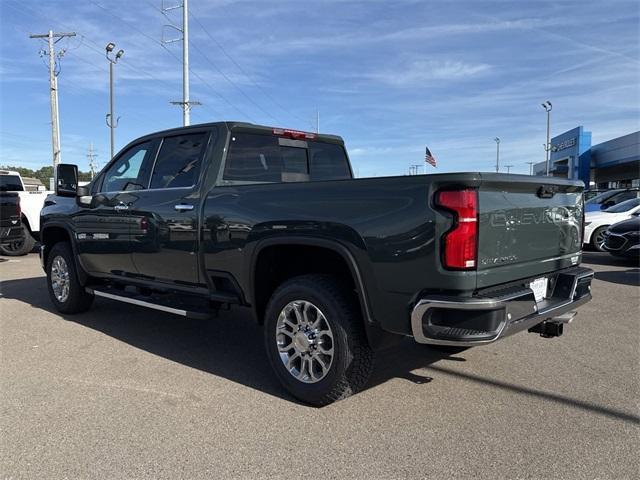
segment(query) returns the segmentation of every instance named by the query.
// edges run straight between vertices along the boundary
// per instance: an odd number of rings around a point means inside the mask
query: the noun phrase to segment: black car
[[[640,255],[640,212],[636,212],[632,218],[617,223],[611,226],[604,234],[605,240],[604,249],[613,255],[618,256],[632,256],[636,257]]]

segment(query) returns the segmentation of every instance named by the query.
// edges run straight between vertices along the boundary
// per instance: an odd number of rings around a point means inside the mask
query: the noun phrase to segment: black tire
[[[599,237],[601,237],[603,233],[607,230],[609,226],[603,226],[598,228],[592,233],[591,238],[591,245],[593,249],[597,251],[602,252],[606,251],[603,247],[599,242]]]
[[[320,407],[345,398],[361,390],[367,382],[373,369],[374,355],[367,341],[361,313],[357,299],[354,294],[335,277],[327,275],[303,275],[291,279],[282,284],[273,294],[266,309],[265,318],[265,344],[267,355],[277,377],[288,392],[303,402]],[[333,355],[331,363],[324,377],[315,383],[304,383],[288,371],[280,357],[277,341],[277,326],[278,318],[283,309],[293,301],[308,301],[320,310],[331,330],[333,337],[332,341]]]
[[[27,254],[31,252],[34,247],[36,242],[28,228],[23,223],[22,227],[23,233],[23,238],[18,241],[12,242],[9,244],[0,246],[0,254],[8,256],[22,256]]]
[[[47,286],[50,298],[57,310],[64,314],[74,314],[86,311],[90,308],[94,299],[93,295],[86,292],[84,287],[79,283],[77,274],[75,261],[71,247],[68,242],[61,242],[54,245],[48,255],[46,264]],[[64,260],[68,273],[68,294],[62,300],[58,298],[54,292],[52,277],[52,266],[58,257]]]

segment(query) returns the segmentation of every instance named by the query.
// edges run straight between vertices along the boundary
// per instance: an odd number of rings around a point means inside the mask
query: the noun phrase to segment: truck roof
[[[196,130],[204,128],[217,127],[222,127],[228,130],[252,132],[264,134],[279,135],[276,131],[287,132],[293,132],[310,135],[309,139],[315,139],[326,142],[333,143],[344,144],[344,140],[340,136],[328,134],[320,134],[312,132],[306,132],[278,127],[255,124],[249,122],[231,121],[222,121],[218,122],[211,122],[179,127],[150,133],[138,139],[160,135],[164,135],[178,133],[190,130]]]

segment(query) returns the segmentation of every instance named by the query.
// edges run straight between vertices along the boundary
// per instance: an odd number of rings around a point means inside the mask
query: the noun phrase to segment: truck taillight
[[[453,227],[444,235],[443,244],[443,263],[446,268],[454,269],[471,270],[477,267],[478,210],[478,198],[477,191],[473,189],[464,189],[460,190],[443,190],[436,193],[436,205],[455,213]]]

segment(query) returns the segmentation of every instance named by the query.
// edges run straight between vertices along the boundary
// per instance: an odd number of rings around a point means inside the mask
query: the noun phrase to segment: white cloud
[[[399,66],[393,69],[363,75],[373,80],[377,80],[392,85],[405,87],[432,81],[457,80],[472,78],[485,74],[491,69],[490,65],[483,63],[472,64],[453,60],[415,60],[405,67]]]

